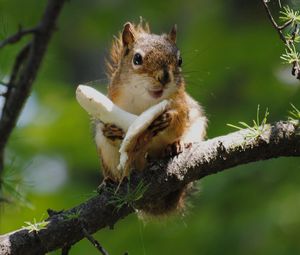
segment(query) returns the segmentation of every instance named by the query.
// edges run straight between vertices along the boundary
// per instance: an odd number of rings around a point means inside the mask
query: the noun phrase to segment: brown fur
[[[167,111],[170,118],[168,127],[156,133],[152,133],[150,126],[133,145],[131,149],[128,153],[130,168],[135,168],[141,170],[145,168],[147,163],[146,154],[152,159],[157,159],[164,156],[169,146],[176,143],[191,142],[202,140],[205,134],[206,119],[200,106],[185,91],[185,84],[178,61],[180,53],[176,45],[176,26],[174,26],[169,34],[158,35],[150,34],[150,29],[148,24],[141,21],[138,25],[126,23],[123,32],[119,36],[114,38],[110,53],[110,57],[107,62],[107,74],[110,81],[108,88],[108,96],[116,105],[129,112],[139,115],[147,109],[165,99],[170,99],[171,103],[170,107]],[[119,181],[123,178],[116,169],[119,152],[118,152],[120,141],[112,140],[104,137],[101,125],[96,128],[96,141],[102,162],[104,177],[109,177],[114,180]],[[149,204],[144,210],[153,215],[160,215],[184,207],[184,199],[186,192],[186,187],[174,192],[163,198],[159,198],[157,203]],[[137,53],[141,53],[143,62],[139,65],[135,65],[133,61],[134,57]],[[161,95],[155,97],[155,91],[162,91]],[[160,81],[167,75],[166,82]],[[129,170],[126,175],[130,174]]]
[[[123,48],[122,37],[122,33],[120,32],[119,31],[118,36],[114,36],[114,37],[110,51],[109,59],[106,59],[106,74],[110,81],[111,79],[118,68],[120,62],[122,57]],[[150,33],[150,29],[149,24],[141,19],[139,23],[136,25],[134,25],[134,29],[136,33],[136,34],[145,33]]]

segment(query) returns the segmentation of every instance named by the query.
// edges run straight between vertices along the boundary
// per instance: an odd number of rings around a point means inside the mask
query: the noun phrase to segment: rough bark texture
[[[33,38],[31,42],[24,47],[16,58],[8,86],[7,84],[8,90],[5,96],[6,100],[4,105],[0,122],[0,132],[1,136],[0,141],[0,173],[3,168],[4,162],[4,149],[11,133],[16,124],[19,115],[31,91],[32,84],[35,79],[50,40],[56,25],[56,21],[61,10],[66,0],[49,0],[47,6],[40,22],[36,28],[28,30],[20,30],[16,35],[9,38],[8,42],[19,40],[24,35],[31,33],[33,34]],[[2,45],[5,45],[6,40]],[[14,37],[14,40],[10,39]]]
[[[130,190],[134,190],[141,181],[149,186],[143,197],[138,201],[125,205],[118,209],[116,204],[111,203],[115,195],[110,188],[116,188],[116,184],[107,184],[100,194],[73,208],[65,211],[51,214],[47,228],[39,231],[30,233],[24,228],[0,237],[0,254],[32,254],[45,254],[46,252],[71,245],[84,238],[83,228],[91,234],[105,227],[113,227],[115,223],[137,209],[141,209],[150,201],[154,201],[187,184],[211,174],[242,164],[284,156],[300,156],[300,134],[299,121],[295,122],[278,122],[271,125],[266,125],[262,134],[256,137],[247,129],[205,141],[194,145],[173,159],[167,159],[153,163],[143,172],[132,174],[130,180]],[[126,194],[128,185],[125,181],[118,190],[118,197]]]

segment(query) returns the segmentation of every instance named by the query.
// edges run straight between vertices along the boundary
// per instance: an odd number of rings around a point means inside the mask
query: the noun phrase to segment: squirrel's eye
[[[181,67],[182,63],[182,57],[180,56],[178,60],[178,66]]]
[[[133,58],[133,64],[136,65],[142,65],[143,61],[142,57],[140,53],[136,53]]]

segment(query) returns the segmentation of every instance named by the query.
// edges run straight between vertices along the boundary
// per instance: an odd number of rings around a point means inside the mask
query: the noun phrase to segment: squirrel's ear
[[[126,22],[128,23],[125,23],[122,34],[122,39],[124,47],[125,46],[127,46],[133,43],[135,39],[134,40],[133,26],[130,22]]]
[[[175,23],[174,25],[169,33],[169,35],[168,35],[170,40],[174,42],[175,44],[176,42],[177,29],[177,25]]]

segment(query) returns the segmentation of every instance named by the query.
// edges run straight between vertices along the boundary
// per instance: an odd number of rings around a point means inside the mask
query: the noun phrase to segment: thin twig
[[[68,255],[71,248],[71,245],[67,245],[63,247],[62,250],[61,255]]]
[[[23,62],[24,62],[28,55],[31,45],[31,43],[28,43],[28,44],[24,46],[17,56],[15,62],[13,66],[12,73],[10,80],[8,84],[11,85],[15,80],[18,74],[18,72]]]
[[[19,41],[23,37],[27,35],[36,33],[38,31],[38,27],[33,28],[29,29],[22,29],[21,25],[20,27],[19,25],[19,29],[17,33],[7,38],[0,42],[0,49],[9,44],[13,44]]]
[[[272,14],[266,1],[267,0],[261,0],[261,2],[262,2],[267,13],[267,15],[273,26],[276,30],[278,33],[281,40],[289,47],[289,44],[282,32],[282,30],[286,24],[282,25],[284,26],[279,26],[276,22],[272,15]]]
[[[294,31],[293,29],[292,36],[291,40],[294,41],[299,32],[299,28],[298,24],[295,24]]]
[[[294,27],[291,38],[287,38],[282,31],[294,23],[293,19],[291,19],[287,21],[282,25],[278,25],[273,17],[270,9],[267,3],[269,1],[265,0],[261,0],[263,4],[266,11],[267,15],[273,26],[279,35],[280,38],[284,43],[287,48],[288,53],[293,53],[293,49],[295,48],[294,42],[299,30],[297,23],[292,27]],[[292,75],[296,77],[299,81],[300,79],[300,67],[298,58],[297,56],[297,60],[293,61],[292,65]],[[279,0],[279,5],[281,9],[281,3]]]
[[[296,76],[296,78],[300,80],[300,67],[299,62],[295,61],[293,64],[292,71],[292,75]]]
[[[287,22],[282,25],[277,27],[279,30],[282,30],[286,28],[293,23],[293,20],[288,20]]]
[[[14,83],[15,85],[16,76],[17,78],[20,69],[22,65],[25,61],[28,55],[30,48],[31,44],[29,42],[19,53],[16,58],[14,65],[12,69],[11,75],[10,79],[8,83],[8,89],[6,93],[7,97],[9,97],[11,93],[11,90],[15,87]],[[6,109],[3,109],[3,113],[5,110]]]
[[[94,246],[101,252],[101,254],[105,255],[109,255],[108,253],[101,245],[97,240],[93,238],[93,236],[89,234],[87,230],[83,227],[82,226],[82,231],[84,235],[93,245]]]

